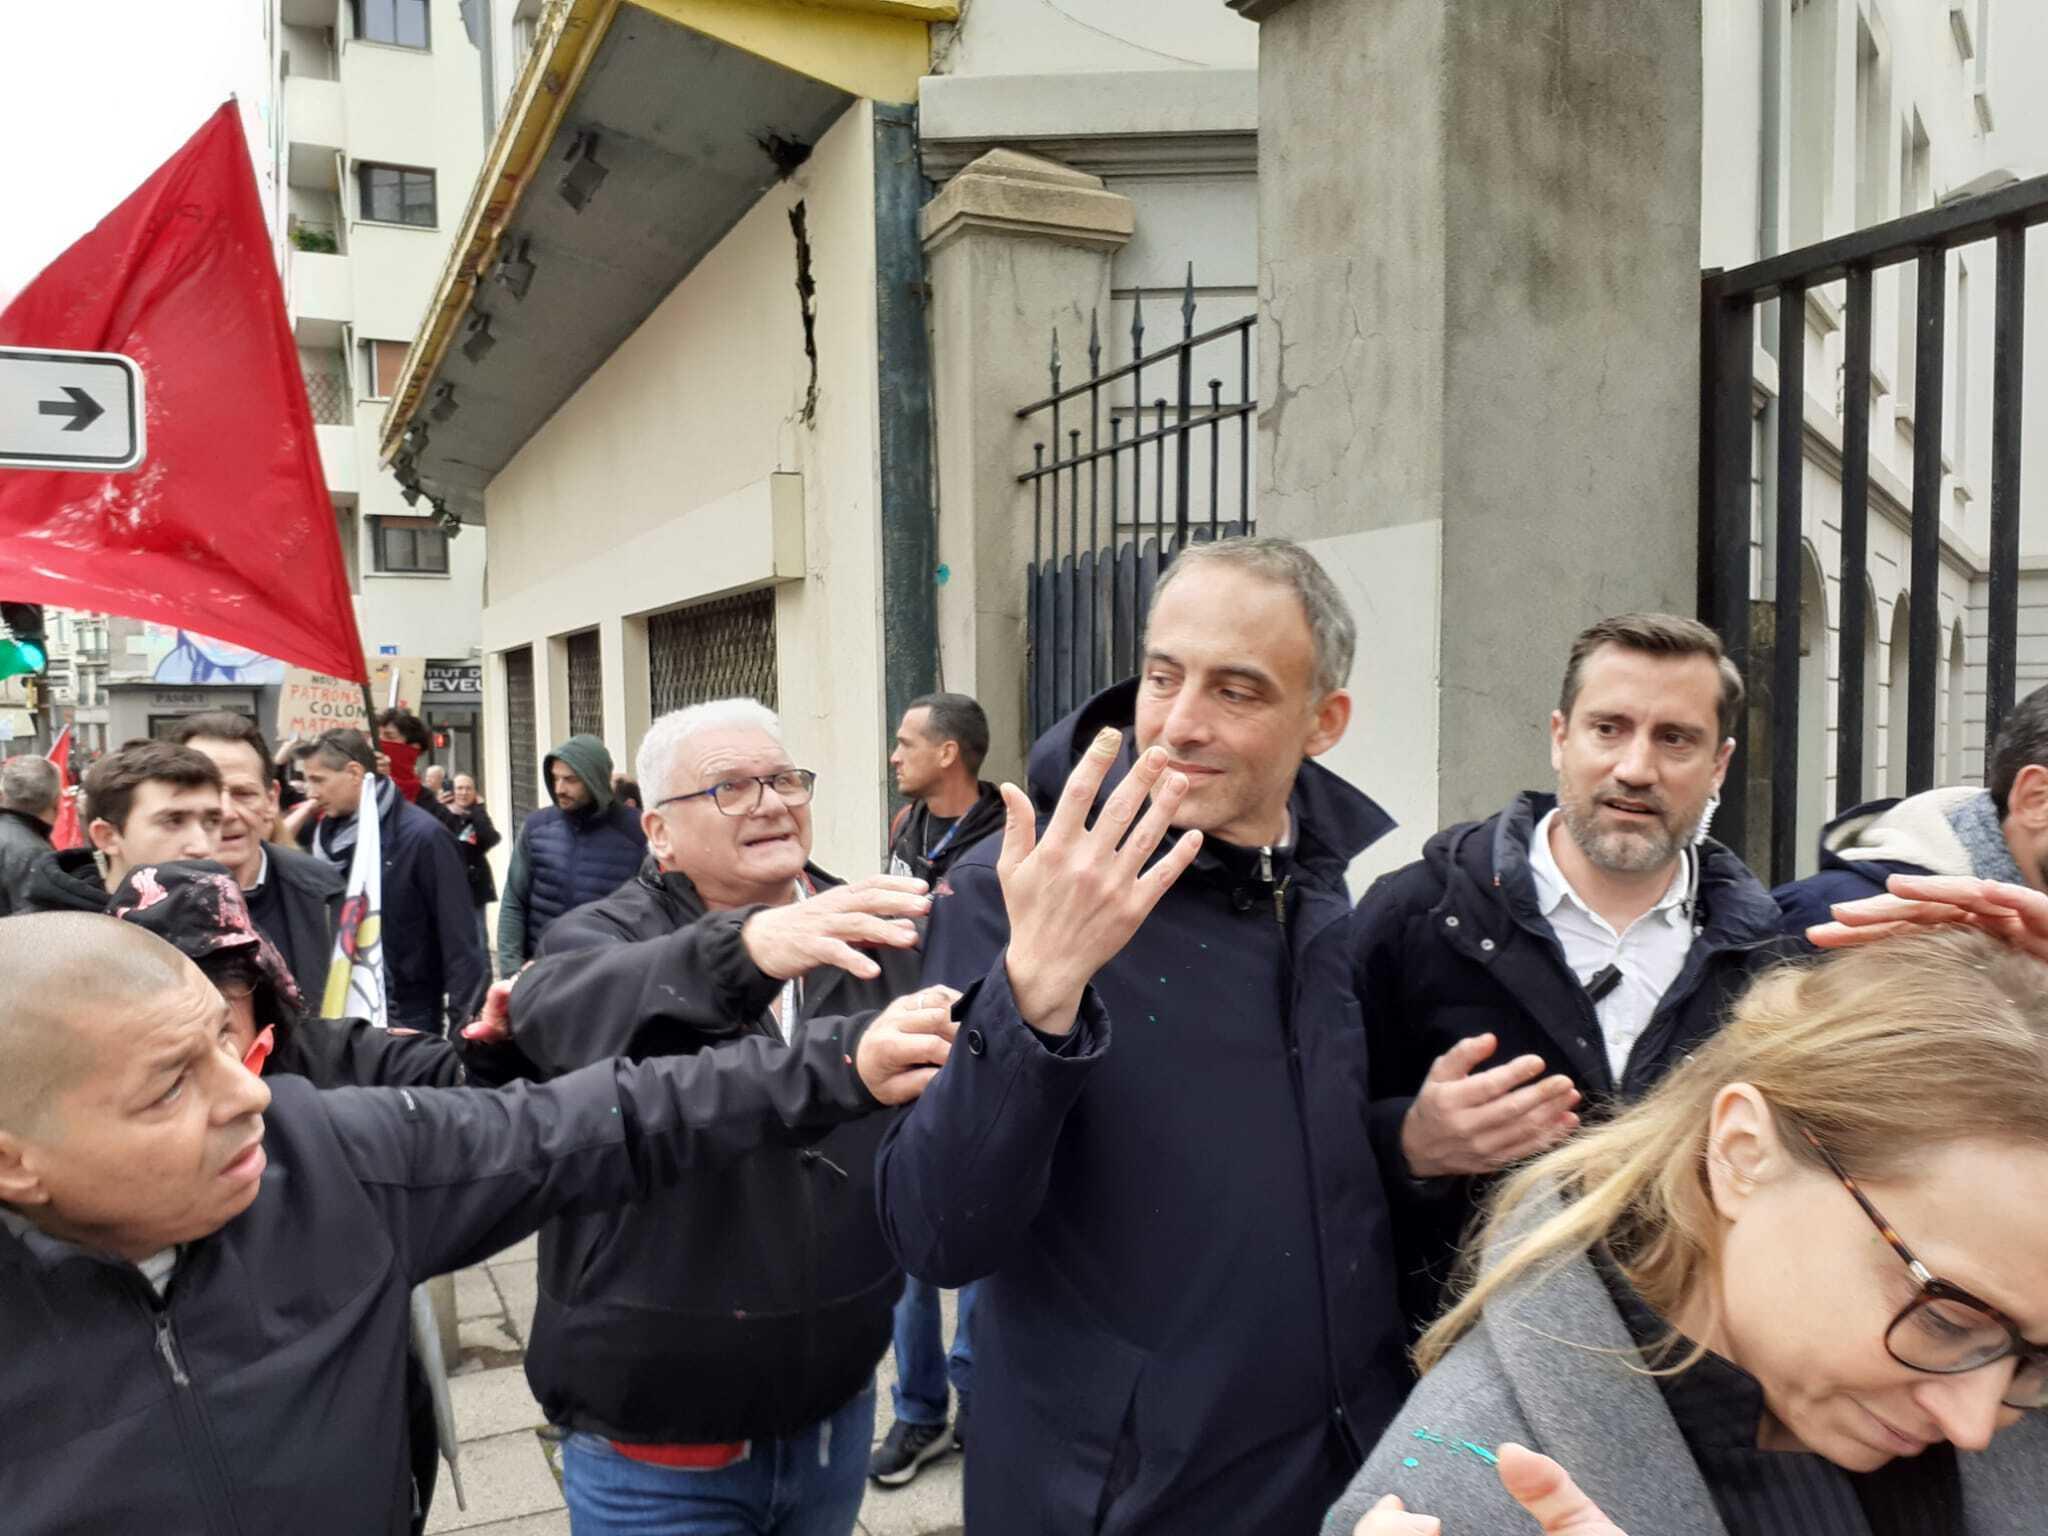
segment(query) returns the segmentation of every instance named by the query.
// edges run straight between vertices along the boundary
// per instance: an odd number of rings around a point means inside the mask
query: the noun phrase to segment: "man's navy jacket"
[[[997,959],[1008,935],[991,836],[953,864],[935,899],[925,979],[1002,991],[1000,1008],[971,995],[987,1025],[962,1029],[946,1067],[883,1142],[878,1175],[884,1231],[908,1272],[940,1286],[983,1280],[975,1321],[976,1386],[966,1474],[967,1528],[980,1536],[1281,1535],[1312,1530],[1408,1391],[1385,1194],[1368,1129],[1365,1046],[1347,953],[1347,863],[1392,824],[1378,807],[1332,774],[1307,763],[1292,792],[1293,846],[1270,855],[1211,842],[1094,986],[1107,1015],[1054,1042],[1018,1018]],[[1136,687],[1122,684],[1049,733],[1032,754],[1033,793],[1046,809],[1100,726],[1130,726]],[[1128,735],[1111,782],[1132,765]]]

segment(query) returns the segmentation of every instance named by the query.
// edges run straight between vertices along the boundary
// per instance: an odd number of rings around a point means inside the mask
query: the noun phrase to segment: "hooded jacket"
[[[959,1033],[946,1067],[888,1134],[880,1161],[882,1221],[907,1271],[938,1286],[981,1280],[975,1317],[976,1386],[966,1481],[967,1528],[980,1536],[1281,1536],[1310,1530],[1407,1392],[1386,1195],[1367,1120],[1365,1038],[1349,981],[1347,864],[1392,825],[1372,800],[1310,761],[1293,784],[1291,849],[1243,849],[1211,840],[1118,956],[1094,977],[1110,1026],[1051,1041],[1014,1018]],[[1009,932],[989,838],[954,863],[935,899],[924,980],[958,985],[998,963]],[[1128,732],[1104,793],[1130,770],[1135,683],[1103,693],[1036,744],[1029,775],[1039,809],[1049,812],[1077,759],[1104,724]]]
[[[1552,794],[1525,791],[1492,818],[1448,827],[1430,839],[1420,860],[1381,878],[1360,902],[1353,923],[1354,982],[1370,1040],[1374,1113],[1381,1136],[1398,1139],[1400,1125],[1436,1058],[1462,1039],[1492,1031],[1500,1042],[1485,1067],[1532,1054],[1544,1057],[1547,1072],[1569,1076],[1584,1096],[1582,1116],[1639,1097],[1717,1027],[1725,1010],[1757,970],[1787,953],[1775,940],[1778,912],[1768,893],[1733,851],[1710,839],[1700,842],[1694,940],[1681,970],[1630,1053],[1622,1082],[1615,1083],[1593,1002],[1566,962],[1562,946],[1541,912],[1528,852],[1533,830],[1557,802]],[[1404,1305],[1417,1328],[1439,1312],[1459,1237],[1484,1186],[1473,1180],[1430,1181],[1431,1199],[1420,1202],[1402,1228]]]
[[[909,875],[935,883],[963,853],[983,838],[1002,829],[1005,818],[1004,804],[998,786],[982,781],[975,803],[945,831],[933,836],[929,804],[920,800],[907,805],[896,820],[889,852],[889,873]]]
[[[93,849],[87,847],[48,851],[32,865],[28,878],[26,910],[34,912],[53,911],[106,912],[110,898]]]
[[[1989,790],[1956,787],[1931,790],[1908,798],[1872,801],[1846,812],[1822,830],[1818,872],[1773,890],[1786,933],[1802,937],[1807,927],[1831,920],[1831,905],[1883,894],[1891,874],[1963,875],[2023,884],[2027,882],[2011,855]]]
[[[182,1536],[398,1536],[409,1528],[412,1502],[402,1392],[411,1286],[483,1260],[565,1211],[620,1207],[746,1162],[765,1147],[790,1147],[877,1107],[848,1062],[869,1018],[793,1049],[751,1038],[678,1059],[596,1065],[549,1084],[506,1089],[318,1089],[292,1076],[275,1080],[264,1132],[268,1165],[253,1205],[213,1234],[187,1244],[161,1299],[135,1266],[49,1238],[0,1209],[0,1337],[7,1341],[0,1386],[0,1522],[10,1536],[175,1532]]]
[[[509,976],[535,955],[550,924],[565,912],[609,896],[636,875],[646,854],[645,834],[635,813],[614,802],[611,784],[612,760],[600,739],[591,735],[574,735],[543,760],[542,783],[550,785],[553,764],[560,762],[572,770],[590,792],[590,802],[572,812],[551,804],[529,813],[519,829],[500,905],[498,949],[499,971]]]
[[[887,1118],[878,1116],[834,1131],[808,1146],[783,1145],[630,1207],[567,1215],[541,1231],[538,1306],[526,1358],[527,1377],[550,1422],[618,1440],[660,1444],[725,1442],[785,1436],[815,1425],[864,1389],[888,1345],[901,1275],[882,1238],[875,1212],[875,1152]],[[800,1026],[788,1048],[770,1014],[784,987],[752,965],[739,934],[754,908],[708,913],[687,877],[650,868],[611,896],[560,918],[510,996],[513,1042],[543,1077],[606,1058],[698,1053],[738,1039],[779,1051],[809,1049],[842,1033],[846,1015],[880,1007],[916,987],[917,957],[902,951],[874,951],[881,977],[867,982],[828,966],[807,974],[799,992]]]
[[[50,828],[41,818],[21,810],[0,806],[0,917],[29,909],[29,886],[35,864],[52,851]]]

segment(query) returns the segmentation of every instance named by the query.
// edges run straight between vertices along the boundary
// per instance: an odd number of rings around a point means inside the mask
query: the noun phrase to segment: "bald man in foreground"
[[[134,925],[94,913],[0,918],[0,1499],[6,1536],[138,1532],[398,1536],[412,1510],[400,1389],[411,1286],[496,1252],[572,1206],[620,1205],[772,1141],[813,1138],[838,1122],[915,1098],[945,1060],[955,1029],[944,990],[916,993],[877,1013],[813,1022],[790,1043],[755,1035],[692,1056],[595,1064],[547,1083],[505,1089],[317,1089],[289,1076],[267,1086],[224,1047],[230,1012],[221,995],[180,952]],[[1085,983],[1125,942],[1196,851],[1188,840],[1145,869],[1186,786],[1157,763],[1134,773],[1155,804],[1132,831],[1140,794],[1121,790],[1090,829],[1067,825],[1001,871],[1018,953],[1055,956],[1041,965],[1003,960],[952,1010],[969,1030],[1016,1029],[1012,984],[1080,1010],[1081,1034],[1106,1038],[1108,1024]],[[1091,803],[1100,769],[1087,762],[1076,773],[1077,804]]]

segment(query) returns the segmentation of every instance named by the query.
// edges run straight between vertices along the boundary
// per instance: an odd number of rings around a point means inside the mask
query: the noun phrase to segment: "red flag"
[[[152,619],[240,644],[330,675],[368,680],[348,580],[295,345],[238,111],[231,100],[135,193],[57,259],[0,316],[0,345],[117,352],[134,359],[144,373],[148,457],[124,475],[0,469],[0,587],[8,597]]]
[[[69,760],[73,739],[73,728],[67,724],[60,733],[47,758],[59,771],[61,793],[58,817],[51,834],[52,845],[60,850],[82,846],[83,840],[79,827],[77,801],[70,792],[71,782]]]

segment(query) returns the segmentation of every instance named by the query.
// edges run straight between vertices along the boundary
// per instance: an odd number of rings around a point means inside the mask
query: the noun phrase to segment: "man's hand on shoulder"
[[[749,916],[741,930],[741,939],[751,961],[765,975],[785,981],[824,966],[837,967],[858,978],[872,980],[881,974],[879,966],[862,948],[915,948],[919,940],[914,920],[929,914],[931,904],[925,881],[907,877],[874,876],[783,907],[764,908]]]

